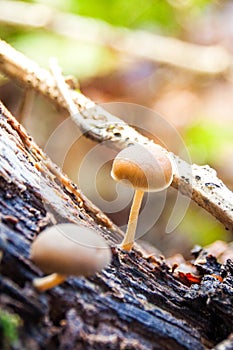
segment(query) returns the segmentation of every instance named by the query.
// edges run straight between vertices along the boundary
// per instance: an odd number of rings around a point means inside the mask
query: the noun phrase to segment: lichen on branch
[[[175,174],[171,185],[185,195],[191,198],[200,206],[205,209],[225,225],[227,229],[233,230],[233,194],[217,176],[215,171],[208,166],[191,165],[186,162],[170,151],[170,155],[175,165]],[[108,141],[108,144],[120,150],[126,147],[130,144],[147,144],[152,141],[147,138],[128,125],[120,119],[114,116],[96,104],[81,93],[69,88],[70,95],[77,107],[78,113],[71,116],[87,137],[91,138],[98,142]],[[25,88],[31,88],[49,100],[53,104],[69,113],[67,104],[59,90],[52,74],[48,71],[16,50],[4,41],[0,41],[0,71],[4,73]]]

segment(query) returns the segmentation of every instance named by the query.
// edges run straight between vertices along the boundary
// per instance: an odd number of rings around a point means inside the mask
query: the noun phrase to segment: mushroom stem
[[[41,292],[45,291],[54,287],[65,281],[65,280],[67,277],[67,276],[56,273],[54,273],[47,276],[41,278],[37,278],[33,280],[33,284],[35,288]]]
[[[138,218],[139,212],[141,205],[142,200],[144,193],[144,191],[137,189],[135,192],[133,202],[132,204],[128,222],[127,230],[124,238],[121,244],[121,248],[125,250],[130,251],[133,245],[134,241]]]

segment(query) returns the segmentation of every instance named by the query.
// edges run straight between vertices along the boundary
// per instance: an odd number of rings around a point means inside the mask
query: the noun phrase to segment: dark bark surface
[[[177,278],[162,259],[144,256],[140,247],[129,253],[121,251],[116,244],[121,238],[121,232],[67,180],[37,147],[7,110],[1,104],[0,127],[0,251],[2,255],[0,266],[0,308],[16,313],[22,318],[19,336],[18,349],[25,349],[178,349],[198,350],[212,347],[226,339],[233,331],[233,264],[229,259],[225,265],[219,264],[215,258],[207,255],[201,250],[195,251],[196,267],[199,272],[200,282],[189,285]],[[81,223],[92,227],[107,239],[112,248],[113,257],[111,265],[102,272],[90,278],[68,278],[65,283],[43,294],[38,293],[32,286],[32,279],[43,274],[30,260],[29,255],[31,242],[44,228],[55,223],[68,221]]]

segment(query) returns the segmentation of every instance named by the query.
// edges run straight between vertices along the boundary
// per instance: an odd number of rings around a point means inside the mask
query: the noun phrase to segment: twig
[[[18,110],[17,115],[18,121],[22,124],[24,120],[28,119],[27,118],[30,114],[31,113],[35,95],[35,93],[33,90],[29,89],[25,89],[24,94],[23,94],[21,103]]]
[[[66,104],[67,104],[67,108],[71,116],[75,115],[79,113],[79,111],[76,104],[75,104],[73,99],[69,91],[69,88],[62,74],[62,71],[58,64],[57,59],[55,58],[50,58],[50,63],[49,61],[50,67],[50,69],[56,82],[58,88],[60,92],[63,97]]]
[[[178,189],[184,195],[189,196],[199,205],[205,209],[214,216],[229,229],[233,230],[233,193],[218,179],[214,170],[207,166],[199,166],[195,164],[191,166],[174,154],[170,153],[173,160],[176,165],[176,170],[172,184],[173,187]],[[71,96],[79,111],[73,118],[85,133],[85,135],[99,142],[108,140],[107,141],[119,150],[132,143],[146,144],[152,142],[118,118],[115,117],[93,102],[82,94],[71,89],[69,89]],[[0,71],[11,77],[25,88],[31,88],[48,99],[54,104],[68,112],[67,105],[59,91],[53,76],[46,70],[40,67],[33,61],[24,56],[9,45],[3,41],[0,41]]]
[[[159,62],[190,70],[194,72],[213,75],[222,74],[232,68],[232,56],[222,47],[217,45],[207,46],[202,46],[189,43],[169,37],[165,37],[139,30],[134,31],[123,28],[117,28],[110,25],[103,21],[75,15],[62,13],[46,5],[30,4],[18,1],[1,0],[0,5],[0,22],[9,25],[37,29],[43,28],[56,33],[76,40],[89,42],[111,48],[119,52],[136,57],[148,59]],[[140,50],[138,45],[140,41]]]

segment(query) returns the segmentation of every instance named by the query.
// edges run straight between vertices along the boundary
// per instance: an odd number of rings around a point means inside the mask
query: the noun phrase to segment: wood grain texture
[[[0,248],[2,255],[0,267],[0,306],[5,310],[17,313],[23,321],[20,329],[18,349],[165,349],[169,350],[178,349],[200,350],[211,347],[223,340],[232,332],[233,318],[232,310],[233,302],[233,265],[230,260],[224,265],[220,265],[214,257],[208,256],[201,250],[196,253],[196,264],[202,283],[187,286],[174,276],[162,258],[146,257],[138,246],[129,253],[120,250],[116,244],[123,235],[118,228],[97,208],[86,199],[81,193],[44,154],[5,108],[1,104],[0,109],[0,204],[1,221]],[[44,228],[56,222],[76,222],[93,228],[107,240],[111,246],[113,255],[112,264],[102,272],[90,278],[69,278],[66,282],[50,291],[40,294],[33,289],[32,279],[43,274],[30,260],[29,255],[31,242]],[[221,275],[222,282],[212,275]]]

